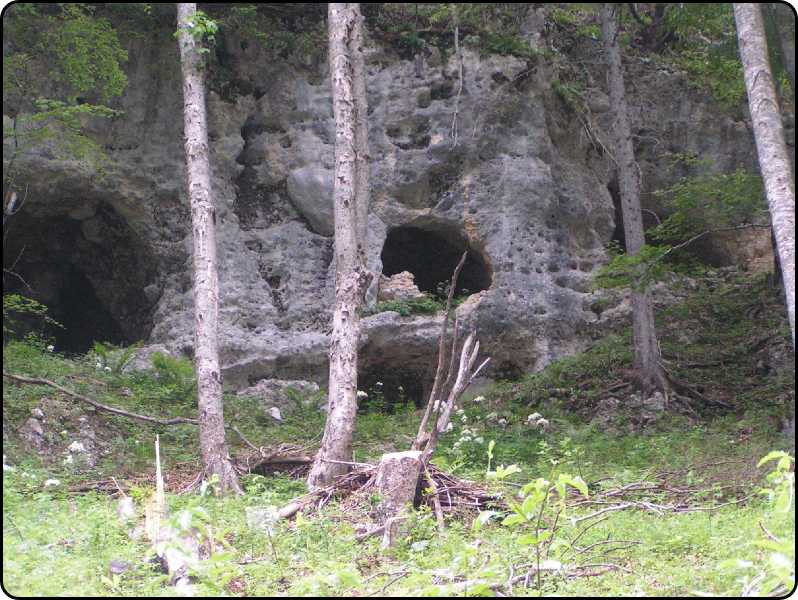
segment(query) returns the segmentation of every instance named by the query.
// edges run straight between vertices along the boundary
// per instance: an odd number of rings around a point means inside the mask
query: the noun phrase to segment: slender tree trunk
[[[360,330],[359,312],[370,278],[365,266],[365,243],[368,196],[366,106],[361,27],[362,17],[357,3],[330,3],[328,13],[329,43],[329,57],[336,128],[334,190],[336,294],[330,350],[329,391],[329,411],[321,446],[308,477],[308,484],[311,489],[320,488],[347,471],[347,466],[334,461],[351,461],[351,447],[357,408],[357,347]]]
[[[795,193],[793,176],[785,142],[780,112],[769,62],[762,15],[758,4],[734,3],[734,9],[739,45],[760,167],[763,178],[783,276],[788,316],[795,349]]]
[[[189,31],[191,20],[196,13],[196,3],[178,3],[177,8],[180,55],[183,74],[184,118],[184,131],[188,190],[191,206],[193,241],[195,326],[195,362],[198,384],[199,435],[203,464],[207,475],[217,474],[222,490],[242,491],[229,455],[225,437],[222,389],[217,337],[218,307],[218,283],[215,226],[216,216],[211,194],[209,156],[204,91],[204,76],[202,56],[198,51],[198,44]]]
[[[614,108],[615,154],[618,166],[618,178],[627,253],[633,255],[638,253],[645,242],[640,201],[640,171],[635,160],[625,94],[620,50],[617,38],[617,27],[616,10],[621,9],[619,4],[605,3],[602,8],[602,29],[608,65],[608,81],[611,104]],[[633,330],[636,368],[639,374],[642,394],[645,398],[657,389],[667,394],[669,388],[667,378],[660,364],[661,360],[650,299],[645,291],[634,290],[632,294]]]
[[[367,248],[368,214],[370,202],[370,181],[368,143],[368,112],[363,49],[362,18],[358,2],[350,5],[356,22],[351,34],[353,89],[355,105],[355,146],[356,168],[355,192],[356,238],[359,262],[363,266],[367,265]]]

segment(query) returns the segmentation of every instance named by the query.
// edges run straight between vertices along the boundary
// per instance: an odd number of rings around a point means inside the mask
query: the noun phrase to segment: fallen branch
[[[443,533],[445,529],[445,523],[441,504],[438,495],[437,486],[426,465],[423,465],[426,479],[430,485],[431,493],[431,502],[432,502],[438,526],[439,532]]]
[[[89,404],[98,410],[125,417],[164,426],[180,424],[199,425],[199,420],[183,417],[177,417],[165,419],[134,413],[118,408],[103,404],[84,395],[64,387],[48,379],[27,377],[10,373],[4,371],[3,376],[13,381],[26,384],[38,384],[47,385],[56,389],[67,395]],[[261,459],[251,468],[270,463],[309,463],[313,461],[313,456],[301,455],[288,455],[280,453],[267,454],[265,447],[258,447],[248,440],[240,430],[234,425],[225,425],[225,429],[230,429],[236,433],[244,443],[260,455]],[[246,470],[250,470],[249,465]]]
[[[181,417],[177,417],[169,419],[161,419],[154,417],[134,413],[100,403],[94,400],[51,381],[47,379],[26,377],[9,373],[3,371],[3,377],[7,378],[13,381],[30,384],[41,384],[50,386],[68,395],[91,405],[99,410],[126,417],[162,425],[188,424],[195,425],[199,425],[199,420]]]

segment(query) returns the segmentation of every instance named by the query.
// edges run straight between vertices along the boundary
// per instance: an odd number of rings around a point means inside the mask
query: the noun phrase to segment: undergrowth
[[[513,499],[522,485],[542,480],[557,482],[561,473],[585,481],[588,497],[574,491],[566,516],[553,526],[559,495],[545,496],[545,485],[526,489],[538,499],[527,505],[545,517],[514,526],[502,524],[511,513],[503,510],[474,527],[477,511],[466,508],[447,519],[445,534],[439,534],[434,514],[426,509],[415,511],[395,549],[380,551],[378,537],[356,539],[365,514],[350,512],[334,501],[321,512],[275,523],[253,524],[252,514],[277,508],[307,491],[301,473],[244,475],[245,496],[229,497],[166,494],[172,515],[182,510],[206,515],[214,536],[225,548],[193,574],[200,595],[399,595],[492,594],[525,565],[547,560],[593,573],[592,563],[616,565],[593,577],[568,576],[556,570],[514,584],[514,595],[730,595],[782,585],[794,574],[794,503],[777,500],[792,467],[781,454],[765,465],[759,461],[773,450],[790,450],[790,441],[779,432],[780,420],[793,403],[794,381],[789,370],[779,369],[768,353],[789,341],[777,292],[764,279],[722,271],[700,281],[683,303],[657,311],[668,368],[710,394],[727,394],[734,410],[702,409],[701,418],[674,413],[646,426],[620,427],[613,433],[593,418],[606,389],[624,379],[631,363],[628,331],[607,337],[580,355],[565,358],[517,381],[500,383],[466,399],[440,443],[433,463],[458,477],[471,479]],[[15,595],[173,595],[177,592],[149,560],[149,544],[131,537],[116,515],[116,500],[106,493],[69,491],[86,482],[111,477],[130,484],[140,521],[144,503],[152,492],[153,438],[159,432],[163,464],[169,483],[198,471],[197,429],[192,426],[157,427],[102,414],[107,433],[98,429],[98,439],[112,441],[94,469],[75,469],[64,464],[62,450],[78,438],[80,415],[91,412],[46,386],[8,385],[3,390],[4,418],[13,431],[37,408],[61,406],[53,455],[38,456],[13,435],[4,444],[4,587]],[[47,378],[116,407],[157,416],[197,416],[191,404],[169,395],[169,376],[97,367],[96,355],[74,360],[30,340],[7,343],[3,360],[6,371]],[[225,395],[225,417],[257,444],[318,445],[326,416],[316,408],[320,396],[306,400],[297,395],[282,424],[268,417],[257,399]],[[410,406],[393,414],[369,412],[358,415],[354,460],[375,463],[383,452],[409,448],[421,413]],[[662,507],[680,502],[702,509],[688,512],[635,509],[613,511],[577,539],[581,528],[570,520],[584,518],[602,507],[588,503],[625,486],[654,486],[632,498]],[[234,455],[246,448],[233,434],[228,438]],[[111,560],[128,565],[122,574],[109,574]],[[602,557],[590,546],[608,551],[607,540],[623,541]],[[617,420],[622,426],[626,409],[622,401]],[[767,358],[769,372],[757,365]]]

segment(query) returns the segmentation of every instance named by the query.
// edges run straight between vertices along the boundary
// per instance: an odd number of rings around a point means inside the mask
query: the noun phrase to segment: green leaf
[[[501,513],[497,511],[481,511],[477,517],[475,518],[471,529],[475,532],[477,532],[494,516]]]
[[[502,521],[502,525],[510,527],[511,526],[526,522],[529,520],[523,515],[517,513],[508,516]]]
[[[580,476],[571,476],[567,474],[560,474],[559,479],[557,479],[565,484],[570,485],[582,493],[584,497],[588,498],[588,486]]]
[[[532,518],[536,509],[542,500],[537,493],[533,493],[526,497],[522,503],[521,510],[528,519]]]
[[[790,455],[783,451],[771,451],[764,457],[758,462],[757,467],[760,467],[768,462],[769,462],[778,458],[780,459],[787,458],[787,462],[788,466],[790,461],[794,460]]]

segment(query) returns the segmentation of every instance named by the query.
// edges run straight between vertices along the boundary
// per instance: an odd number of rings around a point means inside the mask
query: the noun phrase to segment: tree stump
[[[379,463],[375,480],[375,486],[381,498],[377,513],[378,520],[384,527],[382,547],[386,548],[392,546],[397,536],[398,526],[402,519],[401,513],[408,504],[412,506],[416,491],[421,468],[421,451],[406,451],[384,454]]]

